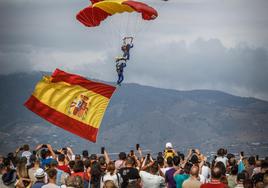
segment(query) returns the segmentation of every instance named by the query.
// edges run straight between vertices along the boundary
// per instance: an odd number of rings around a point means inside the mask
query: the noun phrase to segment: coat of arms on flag
[[[67,73],[58,69],[57,68],[51,76],[44,76],[42,80],[38,82],[33,93],[32,94],[25,104],[26,107],[43,118],[59,127],[91,141],[96,142],[98,130],[112,95],[116,88],[116,87],[86,79],[78,75]]]

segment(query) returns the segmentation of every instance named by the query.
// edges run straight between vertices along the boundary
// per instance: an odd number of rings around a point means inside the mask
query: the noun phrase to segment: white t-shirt
[[[227,166],[228,158],[227,158],[224,156],[225,157],[219,156],[214,160],[217,162],[221,161],[222,162],[224,163],[225,167]]]
[[[120,185],[122,184],[123,180],[120,174],[119,173],[111,175],[110,174],[109,172],[102,177],[101,178],[101,184],[100,188],[103,188],[104,184],[104,182],[108,180],[112,180],[115,184],[117,187],[121,187],[118,185],[118,181]]]
[[[200,181],[202,184],[207,183],[210,181],[211,173],[211,169],[210,168],[206,166],[202,166],[201,170],[201,174],[199,175],[200,179]]]
[[[160,188],[165,187],[165,180],[162,176],[154,175],[144,171],[140,171],[139,173],[141,178],[142,184],[143,186],[141,187],[146,188]]]
[[[26,151],[22,152],[22,157],[26,157],[27,159],[27,165],[30,165],[30,156],[33,154],[29,151]]]
[[[174,167],[167,167],[165,168],[161,168],[162,173],[165,175],[167,171],[171,169],[172,168]]]

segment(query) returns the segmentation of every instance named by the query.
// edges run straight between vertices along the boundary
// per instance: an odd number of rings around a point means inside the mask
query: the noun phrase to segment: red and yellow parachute
[[[118,13],[120,13],[129,12],[127,13],[136,12],[141,13],[143,19],[146,20],[151,20],[155,19],[158,15],[157,11],[153,8],[144,3],[130,0],[91,0],[92,4],[91,6],[85,8],[78,13],[76,17],[81,23],[88,27],[94,27],[100,25],[100,23],[108,17]]]

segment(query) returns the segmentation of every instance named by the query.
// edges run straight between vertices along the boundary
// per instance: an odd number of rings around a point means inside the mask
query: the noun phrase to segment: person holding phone
[[[127,188],[128,186],[133,187],[139,187],[141,179],[140,178],[139,171],[134,166],[135,162],[133,158],[131,157],[127,157],[126,162],[126,167],[121,168],[119,171],[120,174],[123,179],[122,185],[121,188]]]

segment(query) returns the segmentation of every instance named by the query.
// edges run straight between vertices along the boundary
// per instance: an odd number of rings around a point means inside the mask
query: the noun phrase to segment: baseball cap
[[[166,143],[166,148],[170,148],[169,149],[173,148],[172,144],[169,142]]]

